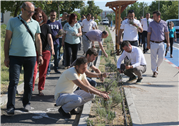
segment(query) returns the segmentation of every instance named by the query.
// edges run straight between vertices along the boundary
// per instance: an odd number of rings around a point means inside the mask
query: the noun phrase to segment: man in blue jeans
[[[34,14],[34,5],[30,2],[24,2],[21,7],[22,14],[17,17],[11,18],[8,22],[6,29],[6,36],[4,46],[4,50],[5,58],[4,62],[6,67],[9,67],[9,82],[8,93],[7,114],[10,115],[14,115],[15,105],[16,88],[18,84],[19,80],[19,77],[21,70],[22,65],[24,69],[24,92],[23,96],[22,101],[24,107],[24,111],[28,111],[31,110],[30,101],[32,93],[32,81],[34,70],[35,63],[36,59],[36,48],[37,50],[39,55],[38,56],[38,64],[41,65],[43,64],[42,53],[42,46],[40,34],[41,32],[40,27],[38,22],[32,19],[32,15]],[[32,34],[32,37],[30,34],[27,30],[26,26],[28,27]],[[34,45],[34,41],[35,39],[35,43]],[[35,49],[35,45],[36,43],[36,47]]]
[[[89,83],[94,87],[96,87],[97,83],[93,80],[91,78],[97,77],[95,78],[100,78],[101,82],[102,81],[105,79],[103,78],[107,76],[107,73],[101,73],[101,71],[99,69],[94,66],[93,61],[95,60],[98,55],[97,50],[94,48],[89,48],[86,53],[86,57],[88,62],[88,66],[85,72],[85,73],[87,77],[86,77]],[[71,65],[71,67],[76,65],[76,59]],[[88,69],[90,68],[94,71],[96,72],[92,72]]]
[[[56,21],[56,13],[57,15],[56,11],[52,10],[51,9],[50,16],[50,20],[47,21],[47,23],[51,29],[52,33],[52,37],[53,41],[55,54],[54,57],[54,70],[56,73],[60,73],[62,72],[58,71],[58,67],[59,55],[59,51],[61,46],[60,45],[61,43],[59,41],[59,37],[63,36],[62,35],[58,35],[59,30],[63,29],[62,28],[61,23],[58,21]],[[50,74],[50,63],[49,61],[49,66],[47,71],[47,75]]]

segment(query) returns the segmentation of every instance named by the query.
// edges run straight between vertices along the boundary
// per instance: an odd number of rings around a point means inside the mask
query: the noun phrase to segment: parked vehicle
[[[176,29],[176,33],[178,37],[179,35],[179,19],[170,19],[166,20],[168,26],[168,22],[172,21],[174,24],[174,28]]]
[[[103,25],[109,25],[109,20],[107,19],[103,19],[102,22]]]

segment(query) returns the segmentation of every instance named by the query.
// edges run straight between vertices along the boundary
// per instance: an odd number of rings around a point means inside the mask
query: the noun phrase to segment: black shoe
[[[13,116],[14,114],[14,108],[9,108],[8,110],[7,108],[7,113],[8,115]]]
[[[76,115],[80,113],[78,112],[74,109],[73,108],[70,112],[71,115]]]
[[[134,76],[130,78],[129,79],[127,82],[131,82],[137,79],[137,78],[138,77]]]
[[[61,72],[57,70],[55,70],[55,72],[61,74]]]
[[[142,79],[144,78],[139,78],[141,79],[138,78],[136,82],[136,84],[140,84]]]
[[[58,110],[59,113],[65,118],[71,118],[71,115],[69,113],[65,113],[63,109],[62,108],[61,106]]]

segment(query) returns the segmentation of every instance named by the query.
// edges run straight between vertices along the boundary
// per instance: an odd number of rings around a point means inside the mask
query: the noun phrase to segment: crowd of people
[[[57,13],[54,9],[50,11],[49,19],[43,10],[39,8],[35,8],[31,2],[24,2],[21,7],[21,14],[17,17],[11,18],[8,22],[6,29],[6,34],[4,46],[4,50],[5,58],[4,62],[6,67],[9,67],[9,83],[8,92],[7,115],[14,115],[15,106],[15,102],[16,90],[19,80],[19,75],[23,66],[24,72],[24,92],[23,96],[22,101],[24,107],[24,111],[30,111],[31,109],[30,103],[32,92],[34,89],[37,72],[39,69],[39,73],[38,90],[40,96],[45,96],[43,92],[45,85],[46,76],[50,74],[51,68],[51,58],[53,55],[54,63],[54,68],[55,73],[60,74],[59,67],[58,63],[62,58],[60,54],[61,50],[61,47],[63,47],[63,64],[67,69],[61,76],[58,82],[56,87],[55,94],[56,104],[62,106],[58,111],[66,117],[69,117],[68,112],[75,113],[75,110],[71,111],[77,106],[81,105],[87,101],[92,99],[94,97],[89,93],[97,94],[104,98],[109,98],[107,92],[102,92],[95,88],[96,82],[90,79],[90,77],[99,77],[102,81],[107,74],[102,72],[91,63],[96,59],[97,52],[94,48],[94,41],[98,41],[100,47],[104,53],[107,58],[108,56],[104,49],[102,45],[102,38],[106,38],[108,35],[108,31],[100,31],[98,28],[97,23],[95,23],[94,18],[91,14],[87,14],[87,19],[84,15],[81,17],[81,21],[77,22],[77,15],[73,13],[71,14],[64,12],[62,16],[58,21],[57,17]],[[77,54],[80,49],[82,44],[87,46],[83,48],[85,56],[81,58],[77,59]],[[91,68],[96,72],[95,74],[87,70],[87,63],[89,68]],[[77,86],[80,87],[74,94],[74,92]],[[75,104],[69,101],[73,99]],[[69,96],[65,95],[70,92]],[[71,97],[71,93],[73,93],[73,97]],[[63,98],[67,99],[64,102]],[[76,98],[79,102],[77,104]],[[70,105],[68,101],[73,104]],[[93,85],[91,87],[88,85]],[[60,85],[64,85],[64,87]],[[61,105],[66,104],[68,105]]]
[[[50,59],[53,54],[54,60],[54,71],[58,74],[60,73],[58,64],[62,57],[60,56],[61,47],[63,47],[63,64],[67,69],[61,75],[56,85],[54,94],[56,105],[60,107],[58,111],[64,117],[71,118],[71,114],[78,114],[74,109],[93,99],[95,94],[107,100],[109,99],[108,92],[99,91],[96,87],[96,82],[90,78],[94,77],[99,78],[102,82],[106,76],[107,78],[107,73],[102,73],[99,69],[94,66],[93,62],[98,55],[94,45],[94,41],[98,41],[99,46],[106,58],[108,55],[102,45],[102,39],[108,37],[108,32],[99,30],[97,25],[94,21],[94,17],[89,14],[81,16],[81,20],[77,22],[77,15],[73,13],[71,14],[64,12],[61,19],[56,20],[57,12],[53,10],[50,11],[50,20],[41,8],[35,8],[31,2],[24,2],[21,7],[21,14],[17,17],[11,18],[8,22],[6,30],[6,36],[4,46],[4,50],[5,58],[4,62],[7,67],[9,67],[9,81],[8,93],[7,114],[12,115],[14,114],[16,89],[19,81],[19,76],[22,66],[24,69],[24,93],[22,101],[24,107],[24,111],[30,111],[31,109],[30,102],[35,83],[38,64],[39,66],[39,77],[38,86],[39,96],[44,96],[43,92],[45,85],[46,76],[50,74],[51,66]],[[129,77],[128,83],[137,79],[136,83],[140,83],[143,78],[142,74],[146,71],[147,67],[146,61],[144,55],[150,48],[151,52],[151,68],[153,73],[153,77],[157,77],[158,73],[158,68],[162,62],[167,52],[164,51],[164,41],[166,38],[167,48],[171,47],[170,52],[172,58],[172,50],[173,38],[177,36],[172,22],[169,23],[169,29],[165,21],[160,18],[161,13],[158,11],[153,12],[153,20],[151,19],[149,13],[146,14],[146,18],[139,20],[135,19],[135,14],[133,10],[129,10],[127,18],[122,22],[119,34],[119,43],[123,51],[117,63],[117,68],[120,73],[123,73]],[[138,34],[142,35],[143,51],[138,47]],[[77,57],[78,50],[81,50],[81,44],[83,44],[83,49],[85,56],[78,58]],[[89,71],[90,67],[94,72]],[[124,65],[122,62],[124,59]]]

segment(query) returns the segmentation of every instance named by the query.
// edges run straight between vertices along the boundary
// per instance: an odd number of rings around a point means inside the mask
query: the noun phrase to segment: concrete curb
[[[2,106],[6,104],[7,104],[8,96],[8,94],[5,94],[1,96],[0,101],[0,106]],[[21,84],[17,86],[16,93],[16,94],[20,94],[20,91],[21,93],[24,89],[24,83],[21,83]],[[39,76],[39,73],[37,73],[36,78],[36,80]]]
[[[134,103],[132,94],[130,89],[126,88],[124,88],[125,98],[126,96],[127,105],[129,109],[129,112],[131,116],[132,124],[134,126],[141,126],[141,121],[139,117],[139,115],[137,111]],[[114,51],[115,49],[115,33],[112,33],[110,29],[112,39],[113,41],[114,47]],[[117,61],[119,57],[120,56],[116,56]]]
[[[78,125],[79,126],[87,126],[87,122],[86,121],[89,116],[91,109],[91,103],[93,102],[90,101],[84,104],[82,112],[80,118]],[[98,56],[96,64],[97,69],[98,68],[100,63],[100,59],[102,52],[103,51],[99,50]],[[97,79],[95,78],[91,78],[95,81]]]
[[[132,121],[132,125],[135,126],[141,126],[142,124],[141,123],[141,119],[140,121],[139,115],[136,109],[133,99],[132,94],[129,88],[124,88],[124,91],[127,102],[127,105],[129,109],[130,114]]]

